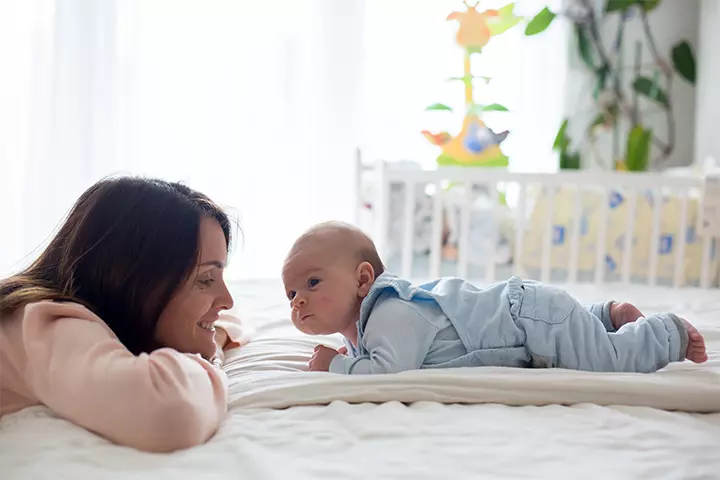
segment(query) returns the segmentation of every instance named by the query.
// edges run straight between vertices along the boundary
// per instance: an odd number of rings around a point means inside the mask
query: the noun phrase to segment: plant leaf
[[[695,84],[696,80],[696,67],[695,58],[691,47],[688,42],[682,41],[675,46],[672,50],[672,59],[674,67],[678,74],[685,78],[689,83]]]
[[[528,24],[525,31],[525,36],[530,36],[538,34],[546,30],[555,18],[556,14],[551,11],[546,7],[542,11],[537,14]]]
[[[658,7],[662,0],[636,0],[636,3],[642,7],[646,12],[652,11]]]
[[[571,153],[564,151],[560,155],[560,169],[567,170],[576,170],[580,169],[580,152]]]
[[[491,104],[486,106],[483,106],[482,111],[489,112],[489,111],[504,112],[509,112],[508,108],[502,105],[497,103],[496,103]]]
[[[467,113],[474,115],[479,115],[484,112],[509,112],[509,110],[504,106],[495,102],[494,104],[486,105],[474,104],[469,107]]]
[[[661,0],[607,0],[605,8],[606,13],[618,12],[619,11],[623,13],[633,6],[636,5],[648,12],[649,12],[657,8],[661,2]]]
[[[641,76],[636,78],[633,83],[633,87],[635,91],[661,104],[668,109],[669,106],[669,101],[666,94],[655,81],[647,77]]]
[[[628,171],[646,171],[648,167],[650,153],[652,134],[652,130],[643,128],[643,125],[636,125],[631,131],[628,137],[626,157],[625,165]]]
[[[569,121],[568,119],[565,119],[562,124],[555,138],[553,146],[553,150],[559,150],[564,153],[568,147],[570,143],[565,134]]]
[[[516,16],[513,11],[515,4],[511,3],[506,5],[498,10],[498,16],[494,19],[488,20],[488,28],[492,36],[498,35],[517,25],[522,19],[522,17]]]
[[[591,45],[589,41],[583,26],[575,24],[575,28],[576,36],[578,47],[578,51],[582,59],[587,66],[592,69],[595,70],[593,54]]]
[[[636,4],[636,0],[607,0],[605,7],[605,12],[610,13],[620,11],[624,11],[634,4]]]
[[[435,103],[435,104],[429,106],[424,110],[429,111],[448,111],[452,112],[452,108],[444,104],[439,103]]]

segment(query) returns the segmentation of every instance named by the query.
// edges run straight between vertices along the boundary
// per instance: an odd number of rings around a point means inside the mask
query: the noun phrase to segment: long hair
[[[219,223],[224,233],[228,250],[232,241],[229,217],[206,196],[184,185],[161,180],[127,176],[101,180],[82,194],[45,250],[29,267],[17,274],[0,282],[0,319],[31,303],[44,300],[77,302],[85,306],[105,321],[126,347],[135,354],[155,349],[154,334],[158,318],[177,290],[196,268],[199,252],[199,228],[203,217],[213,218]]]

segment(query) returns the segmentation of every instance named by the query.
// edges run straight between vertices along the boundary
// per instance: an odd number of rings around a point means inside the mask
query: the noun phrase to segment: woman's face
[[[156,340],[161,346],[173,348],[181,352],[190,353],[198,353],[209,360],[215,353],[215,330],[213,326],[221,311],[232,308],[233,301],[223,278],[223,273],[227,260],[226,239],[218,222],[211,218],[203,218],[200,225],[199,242],[200,251],[198,264],[188,280],[180,287],[159,318],[155,333]]]

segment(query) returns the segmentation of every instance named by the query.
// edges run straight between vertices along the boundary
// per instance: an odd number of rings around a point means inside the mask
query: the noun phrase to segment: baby
[[[371,239],[354,226],[331,221],[311,228],[295,242],[284,263],[283,280],[292,311],[292,323],[303,333],[314,335],[343,334],[346,346],[336,350],[318,344],[309,366],[311,371],[327,371],[343,374],[378,374],[425,368],[442,368],[484,366],[564,368],[578,370],[612,372],[655,372],[670,363],[688,359],[696,363],[707,361],[704,337],[690,323],[670,313],[644,317],[632,304],[607,302],[584,306],[562,289],[514,277],[486,288],[478,288],[460,278],[445,278],[417,286],[386,272]]]

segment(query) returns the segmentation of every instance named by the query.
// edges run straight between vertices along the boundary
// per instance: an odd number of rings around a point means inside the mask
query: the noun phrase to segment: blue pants
[[[688,343],[686,328],[678,317],[672,314],[655,314],[625,325],[616,331],[611,322],[609,311],[610,302],[584,306],[562,289],[530,281],[523,281],[520,304],[511,302],[511,314],[516,324],[526,335],[525,346],[531,358],[531,365],[537,367],[555,367],[589,371],[634,372],[645,373],[654,372],[672,362],[684,360]]]

